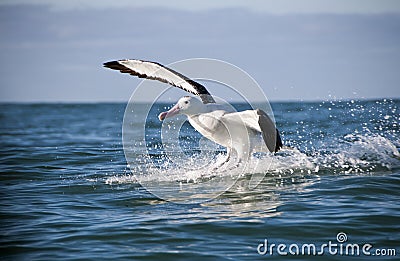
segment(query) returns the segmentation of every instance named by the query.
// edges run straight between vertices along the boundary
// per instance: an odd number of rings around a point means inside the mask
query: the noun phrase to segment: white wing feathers
[[[224,115],[221,119],[223,121],[237,124],[241,124],[262,134],[263,139],[266,145],[270,152],[277,152],[283,145],[278,131],[275,126],[274,122],[270,118],[263,110],[258,109],[256,110],[248,110],[240,112],[230,113]]]
[[[258,117],[259,117],[256,111],[254,110],[247,110],[245,111],[237,112],[225,114],[223,117],[223,120],[234,123],[242,125],[247,125],[245,126],[260,132],[261,132],[261,129],[258,123]]]
[[[270,152],[277,152],[282,146],[282,142],[278,131],[275,126],[274,122],[270,118],[263,110],[258,109],[256,110],[248,110],[239,112],[227,113],[222,110],[218,110],[198,115],[196,121],[190,123],[205,136],[218,143],[228,147],[231,141],[228,141],[229,137],[233,139],[245,142],[245,138],[249,135],[248,131],[253,131],[260,134],[264,142]]]
[[[143,78],[160,81],[182,89],[186,91],[195,95],[199,96],[204,104],[211,103],[215,103],[213,98],[204,86],[173,70],[155,62],[146,61],[130,59],[128,60],[121,60],[108,62],[103,64],[105,68],[106,67],[111,69],[118,70],[123,73],[128,73],[139,78]]]

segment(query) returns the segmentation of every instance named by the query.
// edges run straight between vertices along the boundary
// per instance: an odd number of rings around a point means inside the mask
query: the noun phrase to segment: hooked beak
[[[180,111],[180,109],[177,103],[175,106],[174,106],[168,111],[160,113],[158,117],[160,121],[162,121],[166,118],[172,117],[173,116],[179,113]]]

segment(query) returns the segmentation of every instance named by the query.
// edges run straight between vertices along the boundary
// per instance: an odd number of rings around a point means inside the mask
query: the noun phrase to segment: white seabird
[[[230,159],[232,152],[236,154],[238,163],[248,160],[253,152],[277,152],[283,146],[279,132],[276,128],[274,123],[266,113],[260,109],[237,112],[229,112],[216,105],[214,99],[204,86],[173,70],[155,62],[129,59],[107,62],[103,66],[112,69],[138,77],[160,81],[182,89],[190,93],[200,97],[201,101],[195,97],[185,96],[180,99],[170,110],[159,114],[160,121],[178,114],[183,114],[187,116],[190,124],[199,132],[204,136],[214,142],[227,148],[227,158],[220,166]]]

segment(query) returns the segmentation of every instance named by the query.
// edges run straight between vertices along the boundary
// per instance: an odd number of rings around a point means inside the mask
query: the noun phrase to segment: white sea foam
[[[317,151],[306,153],[294,148],[285,148],[275,155],[267,154],[257,154],[245,165],[240,165],[236,167],[233,162],[219,169],[215,170],[215,166],[225,158],[225,154],[217,154],[211,162],[209,157],[204,157],[200,154],[189,157],[184,166],[175,164],[169,160],[162,157],[156,161],[146,156],[142,156],[141,164],[130,164],[132,174],[125,174],[121,176],[114,176],[106,179],[107,184],[163,182],[194,183],[207,181],[216,177],[231,182],[240,177],[255,174],[264,174],[268,176],[291,175],[320,175],[324,173],[332,174],[367,173],[371,173],[377,171],[389,171],[393,169],[400,168],[400,155],[398,150],[394,144],[386,138],[378,135],[373,135],[349,134],[337,143],[333,150],[324,153]]]

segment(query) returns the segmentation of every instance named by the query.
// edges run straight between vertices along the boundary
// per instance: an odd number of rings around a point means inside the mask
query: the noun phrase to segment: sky
[[[192,58],[205,58],[218,59],[234,64],[245,71],[259,83],[269,100],[274,101],[294,100],[298,101],[344,99],[400,98],[400,1],[382,0],[340,0],[226,1],[156,1],[105,1],[1,0],[0,8],[0,102],[126,102],[141,80],[103,68],[102,63],[112,60],[132,58],[156,61],[165,64]],[[214,95],[223,96],[218,90],[211,90]]]

